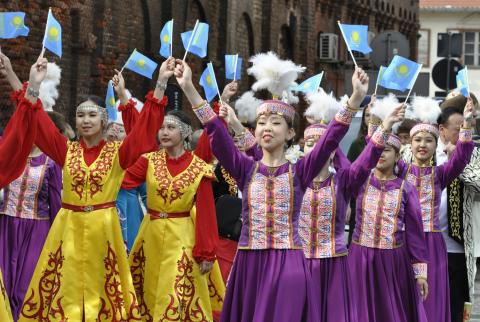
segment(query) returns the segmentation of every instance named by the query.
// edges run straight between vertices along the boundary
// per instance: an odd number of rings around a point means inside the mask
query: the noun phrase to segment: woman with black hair
[[[173,320],[177,321],[213,321],[211,296],[222,302],[224,290],[209,288],[209,272],[213,266],[218,239],[214,200],[211,181],[215,178],[212,168],[201,159],[189,151],[188,146],[192,132],[190,119],[182,111],[172,110],[167,113],[157,137],[162,149],[144,155],[128,170],[122,188],[131,189],[146,181],[147,189],[147,214],[143,220],[129,258],[133,281],[142,315],[145,321]],[[132,102],[127,100],[123,93],[124,83],[122,75],[118,73],[114,81],[121,103],[122,116],[127,130],[136,118]],[[196,206],[196,217],[192,220],[191,211]]]

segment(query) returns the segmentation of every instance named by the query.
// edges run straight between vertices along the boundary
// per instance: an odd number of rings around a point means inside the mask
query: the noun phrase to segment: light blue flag
[[[243,60],[237,55],[225,55],[225,67],[226,79],[233,80],[237,80],[241,79],[241,72],[242,64]]]
[[[110,80],[107,87],[107,92],[105,101],[105,105],[107,110],[108,115],[108,119],[114,121],[117,119],[117,111],[113,85],[112,81]]]
[[[414,84],[421,69],[422,65],[410,60],[400,56],[396,55],[393,59],[390,64],[383,73],[379,83],[381,86],[389,89],[393,89],[401,91],[404,91],[412,88]]]
[[[186,51],[194,54],[203,59],[207,55],[208,35],[209,29],[209,25],[205,23],[198,23],[194,30],[185,32],[181,34],[182,42],[184,47]],[[189,47],[190,38],[192,38],[191,42]]]
[[[321,73],[311,77],[301,83],[300,85],[296,86],[294,90],[300,92],[307,93],[305,94],[317,92],[320,86],[321,81],[323,77],[324,72],[321,72]]]
[[[461,70],[457,73],[456,78],[457,88],[464,97],[470,97],[469,91],[468,76],[468,72],[466,66],[465,68]]]
[[[125,68],[129,69],[141,75],[151,79],[154,71],[155,71],[158,65],[157,63],[142,54],[135,49],[129,58],[126,64],[125,63]]]
[[[366,54],[370,53],[372,50],[368,43],[368,26],[364,25],[356,25],[340,24],[341,28],[342,28],[345,40],[347,42],[350,49],[356,51]]]
[[[159,53],[165,58],[172,56],[171,49],[172,49],[173,33],[173,20],[169,20],[164,26],[161,31],[160,35],[160,39],[161,45]]]
[[[46,29],[43,41],[43,46],[50,51],[60,57],[62,56],[62,29],[60,24],[54,17],[50,9],[49,11],[47,22]]]
[[[210,102],[218,93],[218,87],[212,63],[211,62],[207,64],[207,67],[202,74],[200,80],[199,84],[203,87],[207,101]]]
[[[0,12],[0,39],[8,39],[15,38],[21,36],[27,36],[29,32],[29,28],[25,26],[24,22],[25,14],[24,12]]]

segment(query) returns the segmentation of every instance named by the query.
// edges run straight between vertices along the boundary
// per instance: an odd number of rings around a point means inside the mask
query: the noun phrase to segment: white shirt
[[[443,236],[446,243],[448,253],[464,253],[463,245],[457,242],[448,235],[448,219],[447,196],[447,189],[443,189],[441,195],[441,201],[439,209],[439,221]],[[436,155],[437,165],[440,165],[448,161],[448,155],[444,152],[445,146],[440,137],[437,146]]]

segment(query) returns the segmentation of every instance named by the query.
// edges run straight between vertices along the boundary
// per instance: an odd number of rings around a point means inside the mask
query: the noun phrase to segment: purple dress
[[[454,179],[460,175],[470,159],[474,146],[471,139],[472,135],[471,130],[462,129],[459,134],[459,138],[454,151],[450,160],[439,166],[418,167],[418,166],[399,161],[399,176],[404,178],[416,188],[418,197],[421,205],[421,215],[428,253],[428,275],[429,295],[424,303],[428,321],[449,321],[451,317],[450,310],[450,299],[447,252],[445,242],[440,228],[439,215],[439,210],[442,190],[446,188]]]
[[[361,189],[357,198],[356,217],[356,224],[353,236],[348,259],[352,280],[352,290],[356,297],[357,317],[359,322],[423,322],[427,321],[420,293],[415,280],[417,276],[426,277],[426,251],[424,235],[422,229],[420,206],[418,198],[414,187],[401,178],[385,181],[378,180],[372,172],[367,182]]]
[[[300,213],[299,232],[304,248],[304,253],[307,260],[307,264],[312,276],[314,300],[319,309],[320,316],[314,321],[331,322],[357,322],[357,315],[355,305],[355,294],[352,292],[350,270],[348,266],[347,251],[344,235],[346,215],[350,202],[350,198],[356,195],[363,184],[367,179],[372,169],[376,164],[383,150],[388,134],[383,133],[380,127],[357,160],[349,166],[340,169],[322,182],[314,182],[309,185],[304,196]]]
[[[277,322],[304,321],[315,321],[318,316],[318,304],[313,302],[313,287],[302,248],[301,238],[298,233],[298,225],[301,202],[306,189],[318,173],[347,131],[352,115],[351,111],[341,110],[311,153],[294,165],[287,163],[279,167],[272,173],[261,163],[243,154],[237,149],[221,121],[209,110],[195,110],[197,115],[205,125],[210,138],[214,155],[224,167],[236,180],[239,188],[243,192],[242,207],[243,225],[238,250],[228,282],[221,319],[225,322],[273,321]]]
[[[61,206],[61,197],[62,179],[61,168],[44,154],[29,159],[22,175],[4,188],[4,199],[0,207],[0,268],[3,273],[5,287],[10,301],[14,322],[18,318],[25,295],[52,222]]]

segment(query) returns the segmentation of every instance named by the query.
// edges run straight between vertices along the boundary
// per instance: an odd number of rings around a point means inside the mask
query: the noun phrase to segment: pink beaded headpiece
[[[424,123],[420,123],[416,125],[410,130],[410,137],[412,137],[419,133],[420,132],[426,132],[431,134],[436,138],[440,137],[439,136],[439,131],[437,125],[433,124]]]
[[[262,115],[277,114],[284,117],[291,122],[293,121],[295,114],[295,109],[290,105],[282,101],[276,100],[265,100],[257,109],[257,118]]]
[[[304,132],[304,140],[306,141],[312,139],[317,139],[322,136],[326,132],[327,128],[327,126],[323,124],[314,124],[307,127]]]
[[[437,117],[441,114],[441,110],[437,101],[431,98],[427,97],[414,97],[412,104],[414,116],[420,123],[416,125],[411,129],[410,133],[410,137],[414,136],[420,132],[426,132],[432,134],[435,138],[439,138],[439,132],[437,124]]]
[[[393,134],[390,134],[388,137],[386,144],[387,144],[393,147],[398,151],[400,150],[402,143],[401,145],[401,141],[399,137]]]

